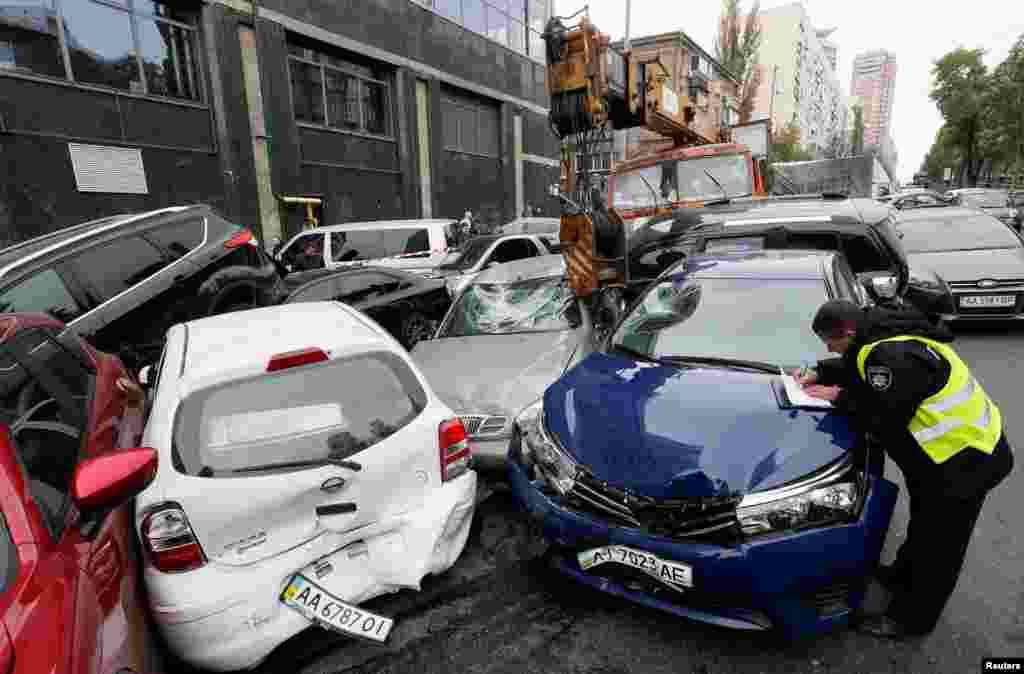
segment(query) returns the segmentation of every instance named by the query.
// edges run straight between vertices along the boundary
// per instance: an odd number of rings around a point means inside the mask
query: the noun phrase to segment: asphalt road
[[[397,618],[387,647],[358,643],[317,630],[309,630],[278,649],[260,671],[311,674],[397,672],[497,674],[586,672],[590,674],[778,672],[966,673],[979,671],[982,657],[1024,655],[1024,458],[1024,327],[998,325],[959,329],[956,347],[1001,408],[1018,460],[1013,474],[987,499],[957,588],[935,633],[920,641],[890,642],[845,630],[808,642],[784,645],[763,636],[703,626],[607,597],[555,575],[541,563],[538,548],[500,488],[480,503],[471,539],[457,565],[442,577],[425,579],[421,593],[406,592],[368,602],[367,607]],[[888,538],[882,560],[890,562],[906,532],[907,506],[902,496]],[[886,469],[887,477],[901,484],[899,472],[891,462]]]

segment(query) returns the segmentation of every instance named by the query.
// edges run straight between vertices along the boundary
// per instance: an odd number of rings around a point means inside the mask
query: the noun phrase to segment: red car
[[[44,315],[0,314],[0,605],[0,674],[20,673],[119,674],[144,670],[145,603],[137,576],[137,547],[132,537],[130,498],[146,487],[156,473],[157,455],[151,448],[120,448],[118,425],[125,416],[126,402],[116,383],[126,372],[119,358],[95,350],[54,319]]]

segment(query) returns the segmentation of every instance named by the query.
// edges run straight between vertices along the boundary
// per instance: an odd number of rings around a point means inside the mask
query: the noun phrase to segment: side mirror
[[[120,450],[85,459],[78,465],[72,480],[71,495],[77,507],[84,513],[116,507],[144,490],[153,480],[157,472],[158,456],[156,449],[146,448],[134,448]]]
[[[887,275],[883,276],[877,276],[870,278],[869,294],[878,299],[888,300],[893,299],[897,296],[898,286],[898,280],[896,276],[892,275]]]

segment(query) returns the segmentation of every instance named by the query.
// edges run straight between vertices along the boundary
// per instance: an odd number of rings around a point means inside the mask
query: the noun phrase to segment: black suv
[[[124,214],[83,223],[0,250],[0,312],[46,313],[62,321],[101,350],[118,354],[130,369],[157,359],[168,327],[199,317],[279,303],[286,294],[284,284],[271,258],[258,244],[250,230],[227,221],[207,205],[167,208],[139,214]]]
[[[637,228],[629,238],[629,271],[631,284],[643,285],[651,281],[675,261],[689,254],[735,250],[788,249],[812,249],[843,252],[862,286],[874,302],[889,300],[883,290],[888,284],[897,297],[902,297],[934,318],[951,313],[955,305],[948,285],[927,269],[911,268],[894,226],[897,211],[871,198],[849,198],[839,195],[803,195],[715,202],[702,207],[680,209],[670,214],[654,218]]]

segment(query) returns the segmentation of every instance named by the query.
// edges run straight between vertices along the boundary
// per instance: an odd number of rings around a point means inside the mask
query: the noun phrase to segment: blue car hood
[[[567,450],[597,478],[614,486],[659,499],[710,496],[739,495],[783,485],[835,460],[854,447],[856,437],[843,416],[829,411],[782,409],[773,390],[771,375],[714,368],[680,368],[640,362],[604,353],[593,353],[544,392],[544,405],[547,427]]]

